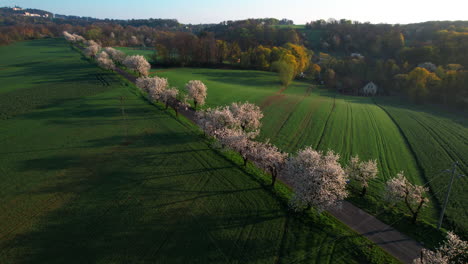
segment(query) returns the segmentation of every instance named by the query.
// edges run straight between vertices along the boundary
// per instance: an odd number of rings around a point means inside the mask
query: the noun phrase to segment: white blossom
[[[117,50],[111,47],[107,47],[103,49],[111,58],[115,63],[117,63],[121,64],[124,60],[126,56],[125,53],[119,50]]]
[[[242,131],[243,130],[224,128],[216,131],[216,137],[220,142],[224,146],[229,148],[239,153],[242,157],[244,161],[244,165],[246,165],[248,160],[252,160],[255,156],[256,146],[257,142],[251,140],[252,137],[255,137],[251,133]]]
[[[175,103],[175,101],[178,95],[179,91],[177,88],[174,87],[169,89],[164,89],[161,94],[162,101],[166,104],[166,109],[170,103],[171,104]]]
[[[155,101],[160,100],[162,94],[164,90],[166,90],[168,86],[168,82],[166,78],[161,78],[156,76],[154,77],[141,77],[137,78],[136,82],[136,86],[145,93],[147,93],[151,101]]]
[[[90,40],[86,42],[88,46],[84,51],[85,55],[91,57],[95,57],[97,53],[98,53],[101,48],[101,46],[92,40]]]
[[[99,66],[102,68],[109,70],[113,70],[115,69],[115,65],[113,61],[110,59],[108,54],[104,51],[103,51],[96,56],[96,60]]]
[[[351,158],[349,163],[345,170],[346,173],[349,178],[355,180],[359,182],[362,188],[361,196],[364,196],[366,192],[368,185],[369,180],[373,179],[377,177],[378,169],[376,160],[362,161],[362,163],[357,155]]]
[[[196,109],[197,105],[201,106],[205,104],[205,100],[207,95],[207,89],[206,85],[202,82],[198,80],[192,80],[187,83],[185,87],[187,91],[189,98],[193,100],[194,102],[194,106]]]
[[[66,31],[64,31],[63,34],[64,38],[68,41],[71,42],[75,42],[76,40],[75,36],[74,36]]]
[[[239,120],[241,128],[245,131],[251,131],[258,130],[261,125],[261,121],[260,121],[263,117],[263,113],[257,105],[248,102],[243,103],[231,103],[230,109],[233,114],[235,118]]]
[[[211,108],[197,112],[197,119],[199,125],[206,134],[213,136],[217,133],[217,131],[225,128],[230,129],[236,129],[239,127],[239,123],[230,110],[228,106],[219,106],[221,107]]]
[[[386,189],[385,196],[386,200],[392,203],[403,201],[413,216],[413,223],[415,223],[418,215],[423,206],[426,206],[429,201],[425,194],[428,190],[428,188],[410,183],[405,177],[403,172],[398,173],[396,178],[393,178],[387,181],[386,185]]]
[[[272,178],[272,186],[274,186],[277,177],[282,171],[286,163],[287,158],[288,154],[280,151],[277,147],[273,145],[268,142],[264,143],[259,143],[255,145],[255,151],[251,154],[253,154],[252,159],[255,164],[259,167],[267,171],[271,174]]]
[[[136,56],[130,56],[126,57],[123,61],[123,65],[124,65],[128,68],[133,70],[137,72],[142,76],[148,76],[151,66],[149,63],[143,56],[139,55],[134,55]]]
[[[462,240],[454,233],[449,231],[447,234],[446,239],[441,246],[434,251],[423,249],[422,256],[418,258],[413,261],[414,264],[446,264],[450,263],[457,264],[463,264],[468,263],[468,242]]]
[[[296,153],[298,154],[288,160],[286,166],[285,175],[288,181],[292,186],[294,190],[294,195],[290,203],[291,207],[297,210],[314,206],[321,211],[335,206],[348,195],[346,191],[346,180],[345,173],[338,161],[340,156],[329,150],[325,155],[321,152],[318,152],[310,147],[308,147]]]

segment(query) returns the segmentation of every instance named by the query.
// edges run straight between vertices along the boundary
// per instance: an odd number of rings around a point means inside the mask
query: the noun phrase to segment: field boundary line
[[[328,124],[331,118],[332,113],[335,111],[336,103],[336,95],[334,95],[333,100],[333,104],[331,109],[329,113],[322,132],[318,143],[315,149],[318,149],[322,142],[323,138],[328,126]]]
[[[424,182],[424,186],[430,182],[431,182],[426,175],[426,172],[422,166],[413,148],[409,142],[409,140],[404,132],[400,126],[389,112],[383,107],[376,102],[374,98],[372,98],[372,100],[376,106],[377,106],[384,111],[389,118],[390,118],[397,128],[400,134],[404,140],[405,144],[408,148],[416,163],[418,171],[419,171]],[[437,198],[433,189],[434,188],[429,188],[429,192],[431,196],[431,198],[437,203],[433,203],[434,207],[438,213],[439,213],[441,209],[440,206],[440,202]]]

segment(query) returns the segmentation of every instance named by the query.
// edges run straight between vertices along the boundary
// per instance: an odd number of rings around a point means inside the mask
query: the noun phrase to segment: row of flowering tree
[[[368,187],[369,181],[376,178],[378,173],[377,160],[361,161],[358,156],[352,157],[346,168],[342,168],[339,162],[339,155],[330,151],[325,153],[307,147],[299,151],[294,156],[281,152],[277,147],[268,142],[261,142],[254,140],[260,133],[261,121],[263,114],[258,106],[247,102],[211,108],[197,112],[198,124],[206,134],[219,140],[222,146],[229,148],[239,153],[242,157],[245,165],[250,161],[271,174],[273,187],[279,175],[288,181],[295,191],[295,195],[291,203],[295,208],[315,206],[321,209],[326,209],[347,197],[346,186],[347,179],[353,180],[359,183],[362,188],[361,196],[365,196]],[[185,85],[186,95],[181,95],[176,87],[169,88],[168,79],[157,77],[147,77],[150,69],[150,65],[143,56],[126,56],[123,52],[110,47],[102,48],[92,40],[87,41],[81,36],[64,32],[64,38],[73,43],[82,43],[87,46],[84,51],[87,56],[95,58],[100,67],[111,70],[115,69],[115,65],[123,65],[141,75],[136,81],[137,87],[148,96],[149,101],[159,101],[165,103],[167,109],[170,105],[178,116],[178,107],[188,107],[187,100],[193,100],[194,109],[205,104],[207,93],[207,86],[199,80],[191,80]],[[403,203],[412,215],[412,221],[416,222],[419,212],[428,204],[427,191],[426,187],[413,184],[409,182],[402,172],[386,183],[385,198],[389,203]]]
[[[127,56],[121,51],[115,49],[111,47],[105,47],[104,49],[96,42],[92,40],[87,40],[81,36],[75,34],[71,34],[64,30],[63,34],[66,40],[72,43],[81,44],[85,46],[84,50],[84,54],[89,57],[95,59],[98,65],[102,68],[109,70],[115,70],[116,65],[120,65],[124,66],[128,69],[132,70],[140,76],[148,76],[151,65],[142,55]]]
[[[279,175],[293,188],[295,194],[291,201],[291,206],[297,209],[315,207],[322,210],[335,206],[348,195],[346,185],[348,179],[356,182],[362,187],[361,196],[365,196],[370,181],[376,178],[378,174],[377,160],[361,161],[358,156],[352,157],[345,168],[339,164],[339,155],[331,151],[325,153],[306,147],[293,155],[282,152],[275,146],[269,142],[261,142],[254,140],[260,134],[261,121],[263,114],[258,106],[247,102],[245,103],[233,103],[228,106],[221,106],[197,112],[198,124],[206,135],[216,138],[222,146],[233,150],[239,153],[243,159],[245,166],[250,161],[271,174],[273,187]],[[428,204],[427,194],[428,188],[410,183],[401,171],[396,177],[389,180],[386,184],[385,200],[393,204],[402,202],[412,215],[413,222],[415,222],[421,210]]]
[[[230,105],[207,109],[196,112],[198,124],[205,134],[218,140],[222,147],[231,149],[239,153],[243,160],[244,166],[251,162],[271,175],[271,186],[274,187],[277,178],[281,177],[293,188],[294,194],[290,201],[291,208],[295,210],[307,210],[314,206],[319,212],[335,207],[349,195],[346,186],[348,180],[354,180],[362,187],[361,196],[366,196],[369,181],[377,177],[378,171],[377,160],[361,161],[358,156],[351,157],[347,165],[344,169],[339,162],[340,156],[332,151],[324,152],[315,150],[311,147],[305,147],[293,155],[281,151],[268,141],[261,142],[254,139],[260,134],[261,122],[263,114],[259,107],[248,102],[242,103],[235,102]],[[205,104],[207,93],[207,88],[205,84],[198,80],[189,81],[185,86],[186,94],[182,96],[176,87],[170,88],[167,78],[153,77],[148,77],[150,65],[143,56],[127,56],[122,52],[110,47],[102,49],[97,43],[91,40],[87,41],[81,36],[64,32],[64,38],[73,43],[80,42],[87,46],[84,51],[87,56],[95,58],[99,66],[106,69],[114,70],[116,65],[123,65],[139,74],[136,85],[150,101],[165,103],[166,109],[171,105],[177,116],[179,107],[188,107],[187,100],[193,100],[194,109]],[[398,203],[404,204],[412,216],[413,223],[415,223],[420,212],[429,202],[427,196],[428,188],[411,183],[401,171],[395,178],[391,178],[386,182],[385,195],[386,201],[393,204]],[[455,234],[449,232],[445,243],[435,251],[424,250],[420,258],[416,259],[414,263],[466,263],[467,243],[458,238]]]

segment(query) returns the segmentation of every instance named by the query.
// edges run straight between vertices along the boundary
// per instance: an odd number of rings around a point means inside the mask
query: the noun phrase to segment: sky
[[[217,23],[228,20],[237,20],[249,18],[262,18],[271,17],[280,19],[285,18],[291,19],[297,24],[304,24],[312,20],[333,18],[338,19],[345,18],[362,22],[400,24],[439,20],[468,20],[468,0],[333,0],[200,0],[73,0],[0,0],[0,6],[12,6],[16,5],[26,8],[36,8],[59,14],[119,19],[168,18],[176,18],[179,22],[188,24]]]

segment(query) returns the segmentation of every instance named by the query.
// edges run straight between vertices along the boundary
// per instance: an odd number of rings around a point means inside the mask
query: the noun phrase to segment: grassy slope
[[[454,161],[458,161],[460,168],[457,173],[468,175],[468,121],[465,116],[433,111],[423,107],[419,107],[404,105],[393,100],[378,99],[378,103],[395,121],[405,135],[421,166],[429,182],[429,185],[434,191],[435,198],[442,203],[445,198],[447,187],[450,180],[450,173],[440,173],[449,168]],[[468,213],[464,201],[468,201],[468,193],[465,191],[468,186],[468,179],[464,177],[455,180],[446,212],[449,221],[454,223],[459,232],[466,232],[468,229]]]
[[[168,78],[171,85],[181,88],[189,79],[201,79],[208,87],[207,107],[226,104],[236,100],[248,100],[259,104],[265,113],[262,137],[272,139],[274,143],[286,151],[293,152],[302,147],[310,145],[318,149],[326,150],[331,149],[340,153],[345,161],[352,155],[359,154],[363,159],[376,158],[379,162],[382,177],[373,184],[378,187],[380,192],[384,181],[401,170],[407,171],[410,178],[420,184],[422,180],[416,169],[416,164],[399,133],[398,129],[386,113],[373,103],[371,99],[359,97],[341,96],[335,99],[334,94],[302,82],[295,82],[281,94],[275,94],[280,88],[275,74],[266,72],[252,71],[198,69],[190,68],[182,68],[157,71],[153,71],[154,74]]]
[[[295,82],[281,94],[276,94],[280,89],[275,75],[271,73],[255,71],[222,70],[182,68],[155,70],[151,73],[168,78],[171,85],[182,88],[188,80],[197,79],[204,81],[208,88],[207,107],[226,104],[235,100],[239,101],[248,100],[256,103],[261,106],[264,112],[262,138],[271,138],[273,142],[286,151],[293,152],[302,146],[309,145],[322,150],[332,149],[341,153],[344,163],[351,155],[359,154],[362,159],[375,158],[379,161],[380,177],[371,183],[369,194],[374,203],[379,201],[382,195],[385,180],[393,176],[399,171],[404,170],[406,175],[414,182],[421,184],[426,180],[418,168],[417,160],[420,155],[425,155],[428,166],[435,157],[430,154],[433,144],[427,144],[424,137],[420,137],[411,143],[421,145],[421,152],[415,157],[412,153],[397,125],[387,113],[369,98],[346,96],[339,95],[335,100],[334,94],[302,82]],[[467,138],[466,127],[463,129],[446,119],[445,130],[457,130],[456,136],[458,141],[452,141],[454,149],[466,149],[466,142]],[[438,210],[437,205],[423,211],[422,218],[431,223],[436,223]],[[427,122],[439,123],[438,113],[432,113]],[[437,192],[441,193],[445,191],[442,184],[430,185]],[[439,160],[445,167],[450,166],[450,161]],[[466,213],[466,208],[463,214],[457,217],[457,221],[462,221],[461,217]],[[461,204],[457,204],[458,210],[464,208]],[[458,157],[463,156],[464,152],[459,152]],[[442,156],[445,150],[439,150]],[[460,199],[462,195],[454,194]],[[381,207],[381,203],[373,206]],[[424,169],[427,177],[429,172]],[[402,113],[402,118],[407,114]]]
[[[63,88],[75,96],[64,93],[50,101],[43,99],[37,104],[3,110],[8,119],[0,120],[0,169],[1,173],[0,248],[0,263],[32,262],[53,263],[119,262],[200,263],[272,263],[278,259],[280,264],[299,259],[307,263],[362,263],[371,261],[385,263],[392,260],[378,248],[368,246],[366,241],[329,216],[305,218],[287,215],[282,202],[236,163],[215,151],[185,122],[178,121],[157,107],[146,103],[137,93],[114,75],[102,73],[110,87],[97,82],[93,74],[101,71],[80,58],[79,54],[71,52],[63,41],[42,40],[1,47],[0,53],[10,56],[0,58],[1,68],[15,68],[16,73],[11,72],[10,83],[26,83],[25,88],[5,89],[0,95],[15,98],[15,92],[23,95],[46,82],[51,92]],[[37,52],[35,57],[18,69],[11,65]],[[45,67],[40,61],[48,57],[52,67]],[[63,79],[50,82],[59,71]],[[53,56],[66,60],[54,62]],[[4,102],[13,105],[18,104],[13,100]],[[122,104],[127,115],[122,115]],[[22,71],[32,74],[18,75]]]

